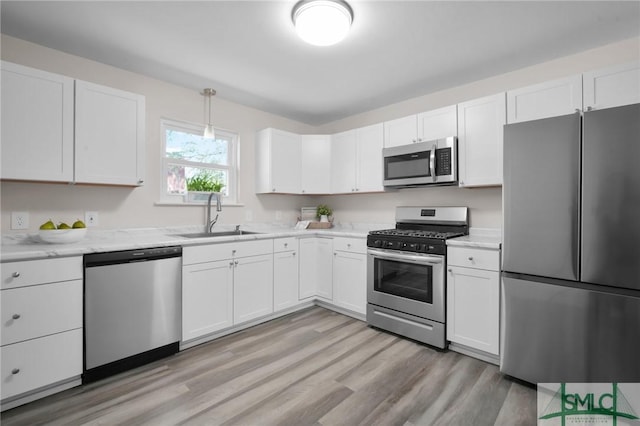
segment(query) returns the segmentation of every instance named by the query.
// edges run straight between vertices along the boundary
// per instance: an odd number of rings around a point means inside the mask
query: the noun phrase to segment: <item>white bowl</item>
[[[83,239],[86,235],[87,229],[85,228],[75,228],[73,229],[40,230],[38,234],[41,240],[48,243],[72,243],[77,242]]]

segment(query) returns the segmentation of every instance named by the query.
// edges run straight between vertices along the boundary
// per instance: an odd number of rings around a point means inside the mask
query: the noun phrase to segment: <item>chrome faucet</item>
[[[212,197],[215,196],[216,198],[216,212],[222,212],[221,197],[221,193],[215,192],[211,192],[208,197],[207,206],[207,216],[205,228],[205,232],[210,233],[213,227],[218,219],[218,213],[212,221],[211,217],[211,205]]]

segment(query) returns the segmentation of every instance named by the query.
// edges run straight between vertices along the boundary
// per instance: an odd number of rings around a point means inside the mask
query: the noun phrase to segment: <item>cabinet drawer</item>
[[[297,251],[298,247],[298,243],[296,237],[288,237],[286,238],[282,238],[274,239],[274,252],[293,251]]]
[[[39,284],[72,280],[83,279],[82,259],[81,255],[76,257],[34,260],[2,263],[1,267],[2,281],[2,289],[6,289]]]
[[[339,238],[334,238],[333,245],[334,250],[339,251],[345,251],[349,252],[366,254],[366,240],[357,238],[349,238],[337,237]]]
[[[82,327],[83,297],[82,279],[64,282],[4,290],[1,291],[1,308],[2,326],[1,345],[5,345]]]
[[[83,335],[82,328],[6,346],[0,348],[2,361],[1,367],[2,381],[1,385],[2,399],[14,396],[52,384],[78,376],[82,373],[83,353]]]
[[[497,250],[473,248],[455,247],[448,247],[448,252],[447,260],[449,265],[454,266],[468,267],[472,268],[499,271],[500,269],[500,252]]]
[[[215,244],[199,246],[187,247],[183,248],[183,265],[194,264],[233,258],[243,257],[267,254],[273,253],[273,239],[265,239],[263,240],[245,241],[239,242]]]

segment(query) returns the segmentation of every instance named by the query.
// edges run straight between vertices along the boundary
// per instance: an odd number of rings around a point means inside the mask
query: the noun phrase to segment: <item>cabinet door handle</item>
[[[288,243],[284,243],[284,247],[287,248],[288,247]]]
[[[11,373],[14,375],[19,373],[20,371],[20,369],[19,368],[16,368],[12,369]]]
[[[471,256],[469,256],[468,259],[469,261],[473,261],[473,257]]]
[[[233,267],[234,263],[232,260],[230,263],[229,261],[229,266],[232,267]]]
[[[143,184],[144,182],[144,180],[142,179],[138,179],[138,184]]]
[[[448,272],[452,273],[453,272],[452,269],[451,270],[449,267]]]
[[[276,192],[276,188],[274,188],[273,187],[272,192]]]
[[[12,317],[12,319],[16,320],[22,317],[20,316],[22,315],[15,313],[17,314],[13,314]]]
[[[16,271],[17,272],[13,272],[12,275],[12,277],[16,278],[20,277],[20,273]]]
[[[232,251],[232,255],[235,255],[237,251],[238,250],[234,249]]]
[[[294,253],[293,251],[292,256],[294,256],[295,258],[296,254],[295,251]]]
[[[237,266],[239,262],[236,260],[235,262],[234,260],[234,265]]]

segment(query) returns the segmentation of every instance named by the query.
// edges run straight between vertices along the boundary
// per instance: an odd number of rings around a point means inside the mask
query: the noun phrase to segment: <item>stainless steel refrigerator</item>
[[[504,129],[504,234],[501,300],[501,372],[532,383],[583,382],[640,382],[640,104],[507,125]]]

